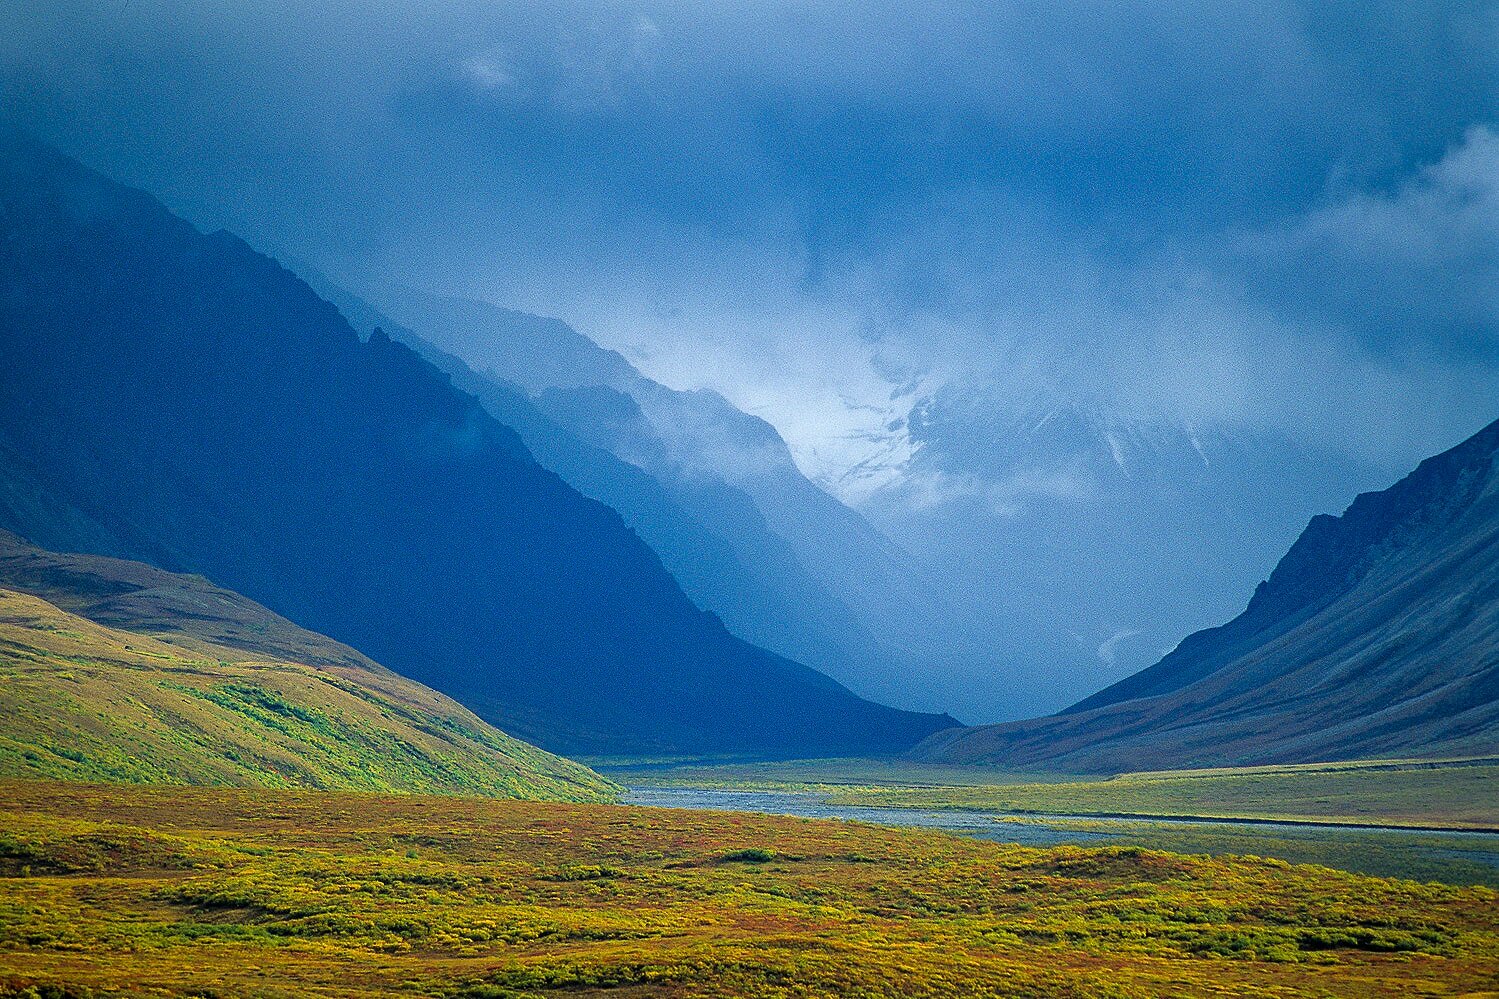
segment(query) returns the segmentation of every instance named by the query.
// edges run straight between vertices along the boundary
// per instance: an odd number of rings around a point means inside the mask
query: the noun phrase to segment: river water
[[[993,813],[945,810],[938,811],[834,805],[826,803],[818,793],[809,791],[752,791],[685,788],[630,788],[622,803],[632,805],[723,811],[737,811],[812,818],[849,820],[892,826],[914,826],[940,829],[973,837],[1032,846],[1040,846],[1110,840],[1112,836],[1105,833],[1063,832],[1040,825],[996,822]]]
[[[1188,852],[1257,854],[1299,862],[1314,862],[1385,876],[1499,885],[1499,834],[1407,830],[1372,827],[1321,827],[1276,823],[1212,822],[1184,819],[1113,819],[1083,816],[1026,816],[1025,822],[1005,822],[996,812],[878,808],[830,804],[816,791],[773,791],[690,788],[631,787],[621,803],[629,805],[746,812],[938,829],[969,837],[1039,847],[1067,844],[1092,845],[1131,845]]]

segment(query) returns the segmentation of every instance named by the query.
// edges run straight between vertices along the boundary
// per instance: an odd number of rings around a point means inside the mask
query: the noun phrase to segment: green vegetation
[[[165,639],[103,626],[26,593],[0,590],[0,776],[145,783],[333,788],[587,801],[611,800],[618,788],[583,767],[506,736],[444,696],[355,657],[351,650],[319,668],[191,638]]]
[[[1422,832],[1393,832],[1317,826],[1297,827],[1139,820],[1031,818],[1008,815],[995,820],[1005,826],[1035,826],[1044,828],[1055,842],[1076,842],[1089,845],[1116,844],[1191,854],[1269,856],[1293,863],[1314,864],[1376,876],[1499,887],[1499,841],[1491,836]]]
[[[21,781],[0,783],[0,995],[521,997],[546,995],[959,997],[1004,996],[1112,999],[1223,995],[1390,997],[1482,995],[1499,981],[1499,895],[1490,890],[1378,879],[1254,858],[1209,859],[1135,849],[1026,849],[920,831],[752,815],[472,799],[432,799],[291,790],[150,788]]]

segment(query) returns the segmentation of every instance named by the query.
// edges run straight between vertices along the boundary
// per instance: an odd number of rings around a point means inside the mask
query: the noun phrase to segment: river
[[[1074,815],[1026,816],[1024,822],[1008,821],[994,812],[861,807],[831,804],[817,791],[783,790],[771,791],[681,787],[631,787],[621,803],[628,805],[743,812],[863,822],[892,826],[931,828],[980,839],[1038,847],[1066,844],[1093,845],[1132,845],[1183,852],[1256,854],[1296,862],[1312,862],[1378,875],[1499,886],[1499,834],[1452,831],[1415,831],[1395,828],[1310,826],[1286,823],[1120,818]]]

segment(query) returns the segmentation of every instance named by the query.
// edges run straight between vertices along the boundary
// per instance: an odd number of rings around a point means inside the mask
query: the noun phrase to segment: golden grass
[[[1233,996],[1320,997],[1480,996],[1499,990],[1499,897],[1493,890],[1391,881],[1252,858],[1211,859],[1132,849],[1025,849],[919,831],[763,816],[601,806],[254,789],[155,788],[15,781],[0,783],[0,994],[234,996],[631,996],[1086,997]]]
[[[36,596],[0,588],[0,776],[151,783],[333,788],[595,801],[613,799],[616,787],[585,768],[509,737],[441,694],[354,657],[313,666],[187,637],[180,641],[107,627],[65,611]]]

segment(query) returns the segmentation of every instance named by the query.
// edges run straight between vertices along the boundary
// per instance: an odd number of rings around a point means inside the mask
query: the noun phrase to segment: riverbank
[[[825,789],[745,789],[635,786],[624,797],[625,804],[716,812],[725,811],[836,820],[873,825],[935,829],[971,838],[1036,847],[1068,845],[1136,847],[1210,856],[1248,855],[1323,866],[1362,874],[1455,884],[1499,887],[1499,833],[1444,829],[1414,830],[1390,827],[1215,819],[1207,822],[1187,817],[1157,817],[1066,815],[1019,815],[953,808],[929,810],[847,804]]]

